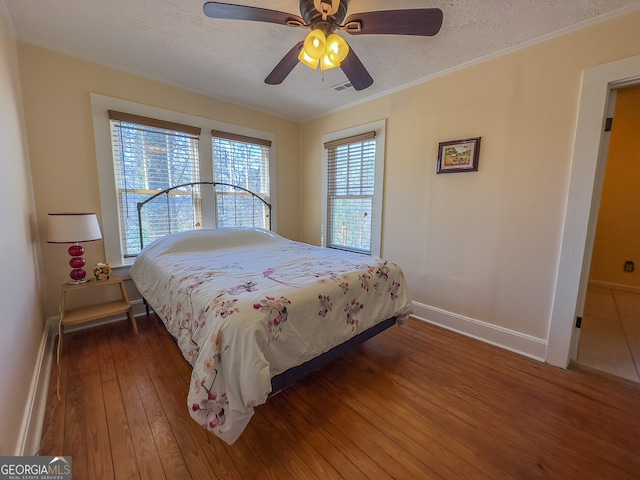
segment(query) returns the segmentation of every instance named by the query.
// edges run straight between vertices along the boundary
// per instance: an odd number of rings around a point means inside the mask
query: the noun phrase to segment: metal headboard
[[[140,246],[142,250],[144,247],[143,227],[142,218],[142,209],[146,204],[163,195],[166,195],[167,199],[167,210],[170,211],[169,197],[169,193],[182,188],[205,185],[210,185],[215,193],[217,192],[216,187],[220,186],[232,188],[237,191],[241,191],[246,193],[266,206],[267,207],[268,225],[271,230],[271,215],[272,205],[259,195],[241,186],[231,184],[224,182],[216,182],[204,181],[202,182],[191,182],[173,186],[158,192],[152,196],[137,204],[139,234]]]

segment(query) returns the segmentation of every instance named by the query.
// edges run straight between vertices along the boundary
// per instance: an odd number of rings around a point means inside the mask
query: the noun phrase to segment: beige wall
[[[400,264],[405,271],[419,314],[461,319],[468,326],[478,322],[515,332],[519,336],[546,341],[549,328],[574,141],[582,72],[586,68],[640,54],[640,11],[458,71],[411,88],[301,125],[301,240],[318,244],[320,236],[321,135],[378,119],[387,118],[382,255]],[[482,138],[478,173],[435,174],[438,142],[477,136]]]
[[[640,287],[640,85],[618,90],[614,118],[614,126],[611,132],[610,141],[590,272],[590,280],[634,287]],[[631,273],[623,271],[625,261],[633,261],[636,265],[636,270]]]
[[[0,455],[13,455],[22,454],[23,433],[30,410],[30,394],[32,378],[38,361],[44,324],[41,308],[38,237],[21,101],[16,44],[0,10],[0,222],[2,229],[0,236],[0,269],[3,273],[0,277],[0,379]],[[34,450],[23,454],[34,455]]]
[[[95,211],[100,215],[100,205],[90,100],[91,92],[206,118],[270,132],[276,136],[276,159],[278,232],[289,238],[298,239],[298,147],[299,125],[295,123],[220,101],[148,79],[19,42],[18,51],[30,152],[38,222],[44,231],[47,211]],[[48,317],[58,314],[59,285],[66,280],[68,270],[66,249],[61,246],[48,244],[41,238],[46,293],[45,312]],[[104,260],[103,242],[85,244],[87,264],[91,265]]]

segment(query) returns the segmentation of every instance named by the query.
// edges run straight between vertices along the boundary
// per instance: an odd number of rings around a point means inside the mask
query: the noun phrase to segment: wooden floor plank
[[[192,478],[170,424],[160,400],[159,395],[149,373],[149,369],[153,370],[157,367],[155,363],[149,364],[148,360],[152,355],[147,336],[137,336],[137,350],[146,361],[136,362],[143,370],[139,370],[136,380],[145,412],[152,432],[154,442],[161,455],[162,466],[167,479],[176,478],[187,480]],[[148,322],[138,327],[147,328]]]
[[[474,463],[480,472],[492,472],[499,471],[504,478],[522,478],[523,471],[527,471],[530,476],[529,466],[535,462],[535,458],[527,458],[528,450],[519,448],[518,443],[509,438],[509,425],[490,416],[484,415],[465,397],[468,392],[458,395],[456,388],[450,388],[452,376],[432,369],[421,369],[413,362],[408,362],[409,368],[415,373],[390,376],[378,373],[374,374],[396,386],[385,400],[385,406],[398,404],[410,414],[426,433],[425,437],[441,443],[443,449],[456,452],[467,461],[477,456],[481,456],[482,462]],[[381,358],[357,358],[354,364],[349,363],[346,368],[353,368],[358,364],[362,365],[362,371],[367,372],[377,368]],[[459,467],[455,457],[444,457],[443,460]],[[465,452],[474,452],[466,456]],[[495,434],[500,430],[500,435]]]
[[[412,408],[415,415],[425,418],[444,436],[450,434],[461,442],[463,451],[467,449],[477,452],[489,463],[485,468],[490,471],[496,468],[515,478],[534,475],[539,469],[539,458],[527,447],[528,439],[522,435],[518,425],[507,422],[504,416],[484,410],[481,402],[477,398],[477,393],[470,385],[471,377],[479,374],[465,361],[460,362],[459,371],[451,370],[455,365],[446,365],[444,369],[437,362],[426,367],[419,356],[406,354],[406,363],[389,377],[403,388],[399,391],[409,392],[397,400]],[[376,355],[372,352],[360,360],[367,363],[371,369],[385,361],[379,350]],[[394,339],[385,343],[387,349],[397,352],[405,352],[408,346],[399,341],[394,349]],[[504,395],[496,399],[496,408],[501,410],[511,397]],[[439,347],[427,349],[424,355],[430,358],[439,355]],[[389,332],[397,335],[406,333],[404,325],[401,332]],[[363,346],[368,350],[372,350],[375,344]],[[507,391],[511,392],[511,386],[507,385]]]
[[[305,385],[307,381],[312,381],[316,377],[312,375],[309,379],[289,388],[286,392],[291,397],[291,405],[305,417],[312,420],[315,426],[321,430],[322,434],[346,456],[368,479],[389,479],[393,478],[379,463],[376,457],[369,457],[358,442],[357,438],[344,434],[348,429],[348,425],[341,425],[328,422],[327,419],[332,413],[324,409],[318,410],[317,402],[308,395]]]
[[[446,478],[514,478],[506,472],[502,471],[464,445],[449,437],[447,432],[443,432],[430,422],[422,400],[419,407],[415,409],[408,408],[408,402],[417,398],[410,391],[400,386],[388,377],[380,376],[375,369],[375,363],[362,361],[361,355],[346,355],[338,373],[345,375],[355,371],[359,375],[350,375],[349,381],[344,382],[343,398],[354,408],[362,408],[368,417],[382,419],[376,423],[381,431],[398,443],[405,444],[412,455],[433,466],[438,474]],[[337,373],[328,369],[323,378],[325,382],[330,382],[331,376]]]
[[[361,448],[365,455],[373,459],[393,478],[443,478],[420,460],[411,455],[408,451],[407,445],[401,446],[392,439],[385,435],[381,435],[377,428],[378,419],[368,418],[359,406],[353,408],[342,400],[342,393],[328,388],[321,378],[316,378],[306,384],[305,393],[312,398],[316,406],[320,405],[330,413],[324,420],[349,432],[350,437]]]
[[[161,454],[156,447],[138,386],[137,379],[147,373],[140,370],[139,354],[136,339],[130,332],[119,330],[116,334],[112,334],[109,339],[113,355],[115,368],[117,375],[117,384],[124,403],[133,441],[133,450],[139,464],[143,464],[147,467],[139,472],[142,479],[155,479],[164,477],[161,459]]]
[[[99,374],[99,370],[92,369],[84,381],[85,401],[90,414],[89,421],[87,421],[87,437],[88,449],[90,453],[89,462],[89,471],[88,476],[91,478],[98,478],[109,479],[114,478],[113,459],[112,455],[113,449],[109,435],[109,430],[107,422],[107,414],[105,404],[105,399],[102,388],[102,382]],[[93,355],[89,361],[97,363],[97,356]]]
[[[136,457],[134,453],[133,441],[131,437],[129,425],[127,418],[125,407],[122,400],[117,382],[112,380],[103,383],[103,392],[106,408],[106,413],[109,432],[110,448],[113,461],[114,478],[117,480],[124,479],[139,479]]]
[[[500,398],[512,399],[517,396],[520,400],[516,403],[509,401],[501,405],[495,414],[510,425],[517,426],[530,432],[529,442],[534,441],[537,436],[542,436],[541,442],[547,443],[556,436],[570,442],[561,455],[547,456],[544,464],[562,473],[565,466],[580,461],[588,472],[590,465],[603,471],[603,475],[615,477],[621,469],[635,468],[638,463],[637,452],[626,448],[640,441],[637,430],[625,429],[624,425],[638,417],[635,408],[631,408],[626,419],[620,417],[614,404],[606,404],[607,394],[593,389],[571,383],[578,375],[571,371],[558,369],[511,355],[489,345],[480,345],[480,349],[486,352],[482,355],[472,355],[467,348],[457,352],[457,357],[466,360],[457,366],[450,364],[448,355],[441,355],[436,347],[430,350],[429,369],[438,363],[434,360],[440,358],[445,369],[451,373],[453,378],[463,378],[467,385],[475,376],[479,376],[479,382],[469,387],[464,399],[474,402],[474,408],[484,408],[474,400],[485,386],[499,385],[488,405],[500,406]],[[607,468],[608,459],[612,449],[616,449],[616,458],[624,460],[618,465]],[[637,389],[632,389],[632,395],[625,397],[637,405]],[[583,396],[588,389],[592,393],[589,404],[583,402]],[[582,444],[584,452],[577,452],[570,444]],[[594,408],[601,409],[603,401],[606,406],[600,415],[594,415]],[[635,436],[629,441],[619,441],[621,435]],[[520,369],[515,369],[509,364],[514,361],[520,363]],[[491,358],[494,354],[505,359],[499,362]],[[600,436],[593,438],[592,431],[597,431]],[[511,393],[509,397],[504,397],[504,390]],[[576,386],[582,390],[574,395]],[[536,372],[536,376],[530,375],[529,370]],[[573,388],[567,392],[568,384]],[[570,470],[564,473],[571,476]],[[520,388],[522,395],[518,395]]]
[[[287,416],[283,409],[279,408],[279,404],[283,403],[282,399],[272,399],[272,415],[257,415],[256,428],[266,431],[270,431],[279,448],[283,448],[288,452],[294,450],[297,455],[286,455],[285,460],[288,469],[292,474],[293,478],[306,478],[311,479],[316,478],[324,480],[338,480],[342,477],[323,456],[315,454],[315,450],[305,437],[301,437],[292,429],[291,421]]]
[[[248,451],[253,452],[253,457],[252,462],[256,471],[252,473],[252,477],[275,480],[280,479],[293,480],[306,477],[296,475],[297,466],[291,468],[289,464],[289,455],[297,455],[297,451],[288,450],[286,446],[281,446],[273,431],[264,427],[266,420],[263,415],[256,415],[258,422],[251,422],[246,431],[247,435],[242,435],[230,448],[230,453],[239,448]],[[317,479],[318,477],[312,474],[311,479]]]
[[[223,443],[212,434],[198,425],[190,416],[187,409],[186,400],[187,392],[190,381],[190,372],[188,368],[183,368],[184,362],[176,361],[180,356],[179,351],[162,326],[156,325],[149,342],[153,356],[150,364],[155,364],[156,368],[147,370],[153,379],[156,391],[161,393],[160,399],[171,425],[172,430],[177,440],[191,475],[194,479],[207,478],[240,478],[238,469],[230,457]]]
[[[278,402],[274,407],[278,412],[283,412],[289,423],[288,428],[296,430],[296,437],[302,436],[310,445],[315,452],[320,452],[323,458],[333,467],[336,472],[340,472],[341,478],[352,480],[365,480],[369,478],[384,478],[381,470],[374,472],[363,473],[353,462],[353,454],[338,447],[325,432],[323,419],[308,418],[299,407],[299,402],[295,402],[290,389],[281,392],[269,401],[273,403]]]
[[[88,469],[89,455],[87,444],[86,424],[90,417],[90,410],[85,407],[84,397],[85,381],[81,374],[80,364],[83,350],[90,347],[90,337],[86,336],[81,339],[70,335],[65,337],[63,354],[68,357],[67,366],[69,370],[67,385],[63,393],[63,401],[66,406],[64,410],[64,427],[65,431],[63,453],[72,457],[73,474],[79,478],[90,478]],[[52,451],[45,445],[43,453]],[[54,456],[59,452],[52,452]]]
[[[114,474],[115,480],[126,479],[139,479],[136,457],[134,453],[134,442],[132,438],[125,405],[123,402],[109,339],[109,333],[105,328],[97,332],[97,348],[102,384],[102,391],[105,406]]]
[[[62,365],[63,400],[54,413],[63,411],[63,418],[46,419],[63,427],[63,433],[45,435],[43,452],[51,452],[63,444],[64,454],[73,456],[74,478],[93,479],[133,477],[139,472],[141,478],[254,479],[342,478],[347,479],[437,478],[568,479],[598,478],[636,479],[640,466],[640,387],[576,369],[561,370],[415,320],[388,330],[259,406],[249,426],[234,445],[228,445],[192,421],[185,403],[191,370],[165,329],[152,317],[139,319],[140,336],[118,325],[67,335]],[[159,455],[122,455],[129,433],[133,447],[146,440]],[[98,426],[86,426],[101,403]],[[52,380],[48,399],[56,399]],[[114,459],[111,473],[106,458]],[[89,466],[96,458],[100,467]]]

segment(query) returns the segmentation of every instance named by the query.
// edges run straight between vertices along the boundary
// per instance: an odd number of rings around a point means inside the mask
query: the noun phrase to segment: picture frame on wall
[[[436,174],[445,173],[450,173],[478,171],[479,156],[481,137],[475,137],[466,139],[443,142],[439,142],[437,166]]]

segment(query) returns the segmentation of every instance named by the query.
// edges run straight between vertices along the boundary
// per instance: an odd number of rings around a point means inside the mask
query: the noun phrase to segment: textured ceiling
[[[348,14],[366,11],[424,7],[438,7],[444,11],[444,22],[440,33],[434,37],[376,35],[344,36],[374,78],[373,86],[360,92],[350,89],[335,91],[332,87],[347,80],[339,68],[320,73],[298,64],[281,85],[269,86],[262,81],[290,48],[305,37],[308,30],[258,22],[211,19],[202,14],[203,0],[0,0],[0,7],[7,13],[17,39],[156,79],[200,93],[294,120],[302,121],[419,82],[473,61],[579,26],[640,8],[639,0],[350,0]],[[299,14],[299,0],[238,0],[225,2],[266,8]]]

